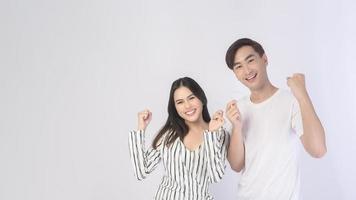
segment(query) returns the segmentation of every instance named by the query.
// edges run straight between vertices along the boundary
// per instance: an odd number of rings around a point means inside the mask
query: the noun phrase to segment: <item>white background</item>
[[[269,59],[268,71],[272,82],[279,87],[287,88],[285,78],[294,72],[305,73],[309,92],[327,134],[328,153],[323,159],[313,159],[302,151],[302,192],[305,200],[356,199],[355,185],[356,181],[356,100],[355,89],[356,3],[351,0],[281,1],[242,1],[232,0],[210,1],[205,0],[187,1],[104,0],[100,1],[70,0],[53,1],[45,0],[0,0],[0,200],[85,200],[152,199],[160,181],[163,171],[162,165],[147,179],[142,182],[135,180],[129,157],[127,142],[128,131],[137,127],[136,112],[148,107],[153,113],[153,120],[147,132],[147,146],[165,120],[170,84],[176,79],[183,76],[192,76],[207,93],[211,115],[216,109],[224,108],[227,101],[248,94],[224,63],[225,52],[231,43],[241,37],[250,37],[262,43]],[[235,196],[239,175],[231,171],[228,165],[223,181],[212,186],[212,192],[217,199],[232,200]]]

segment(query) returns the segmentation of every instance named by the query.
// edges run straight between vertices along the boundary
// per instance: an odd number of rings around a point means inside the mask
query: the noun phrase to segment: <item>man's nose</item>
[[[249,75],[251,73],[251,69],[247,64],[244,68],[244,71],[245,75]]]

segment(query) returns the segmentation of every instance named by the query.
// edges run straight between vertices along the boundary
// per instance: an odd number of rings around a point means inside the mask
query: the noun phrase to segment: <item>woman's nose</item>
[[[191,106],[189,101],[186,101],[184,104],[185,109],[186,108],[190,108],[190,106]]]

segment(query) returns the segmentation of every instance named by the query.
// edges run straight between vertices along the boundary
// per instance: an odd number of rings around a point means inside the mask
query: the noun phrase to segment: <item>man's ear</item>
[[[267,67],[268,63],[268,59],[265,53],[264,53],[262,57],[263,60]]]

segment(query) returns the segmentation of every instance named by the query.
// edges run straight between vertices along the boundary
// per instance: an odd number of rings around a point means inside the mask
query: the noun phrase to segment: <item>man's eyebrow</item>
[[[247,60],[250,58],[256,56],[252,54],[251,54],[249,55],[244,59]]]
[[[246,61],[247,60],[250,58],[256,56],[253,54],[249,54],[244,60]],[[237,63],[233,63],[233,66],[235,66],[241,63],[239,62],[235,62]]]

